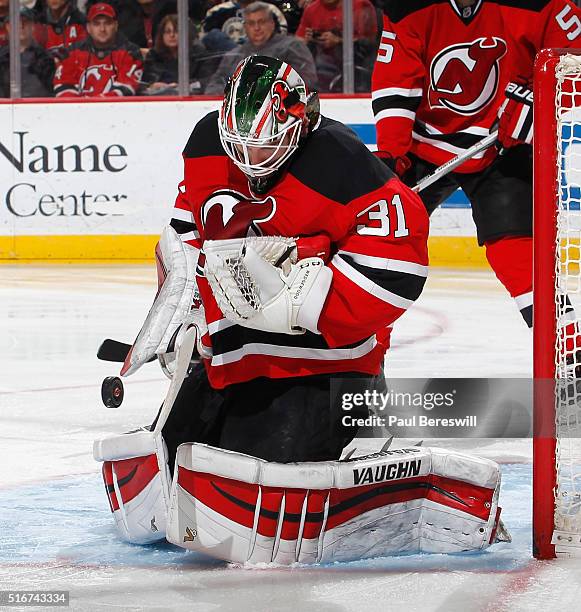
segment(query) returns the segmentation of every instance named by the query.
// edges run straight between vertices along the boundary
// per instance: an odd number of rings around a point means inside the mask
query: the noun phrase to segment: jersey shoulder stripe
[[[226,155],[220,141],[218,129],[218,111],[212,111],[202,118],[195,126],[182,153],[185,158],[197,158],[209,156],[224,156]]]
[[[322,117],[319,127],[310,134],[307,140],[291,161],[289,167],[289,173],[308,188],[335,202],[345,205],[357,198],[382,187],[394,175],[365,145],[350,128],[337,121]]]

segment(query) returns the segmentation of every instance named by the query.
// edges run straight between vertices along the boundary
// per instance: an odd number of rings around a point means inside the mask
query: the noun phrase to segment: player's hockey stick
[[[412,189],[415,192],[420,192],[447,174],[451,172],[460,165],[477,154],[493,145],[497,140],[499,132],[495,131],[468,149],[437,168],[434,172],[421,179]]]

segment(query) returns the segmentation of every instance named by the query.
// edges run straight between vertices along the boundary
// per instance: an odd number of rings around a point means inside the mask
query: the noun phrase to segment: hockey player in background
[[[532,89],[533,64],[537,51],[547,47],[578,47],[581,42],[581,11],[571,0],[536,0],[517,2],[510,0],[450,0],[446,1],[395,0],[386,2],[382,40],[374,71],[372,86],[373,109],[377,128],[378,155],[409,185],[413,185],[437,167],[481,140],[493,130],[498,128],[498,145],[476,155],[457,169],[421,192],[421,196],[430,214],[460,186],[470,200],[479,245],[485,247],[487,260],[498,278],[514,299],[527,325],[532,328],[532,129],[533,122]]]
[[[413,550],[452,552],[485,548],[495,540],[498,523],[499,468],[495,463],[441,450],[415,448],[381,452],[362,458],[337,461],[358,428],[344,423],[342,392],[363,394],[377,387],[392,325],[420,295],[426,278],[428,217],[422,203],[346,126],[320,115],[317,96],[309,92],[302,77],[287,63],[261,55],[242,60],[228,83],[220,112],[211,112],[197,123],[183,152],[184,172],[170,226],[163,232],[157,252],[160,287],[149,314],[124,364],[122,374],[130,374],[155,355],[172,378],[170,389],[153,427],[96,442],[95,457],[104,462],[103,472],[111,506],[121,535],[132,542],[146,542],[166,536],[171,542],[227,560],[290,563],[349,559]],[[192,348],[198,364],[187,374]],[[348,415],[365,417],[367,409],[351,410]]]

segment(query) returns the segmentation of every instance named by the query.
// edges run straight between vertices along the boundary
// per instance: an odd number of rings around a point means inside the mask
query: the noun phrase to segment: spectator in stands
[[[118,2],[110,2],[116,11],[118,16],[119,30],[128,40],[142,49],[147,49],[153,47],[153,16],[156,9],[156,0],[122,0]]]
[[[177,0],[109,0],[110,4],[115,8],[118,15],[119,29],[129,40],[141,48],[143,54],[146,55],[156,39],[160,23],[165,16],[177,14]],[[215,53],[213,60],[208,59],[207,64],[213,64],[213,68],[216,68],[224,52],[231,49],[234,45],[226,36],[220,32],[221,38],[217,41],[211,37],[201,41],[207,51]],[[205,13],[208,0],[188,0],[188,12],[192,23],[200,22]],[[197,38],[197,29],[190,37],[190,41],[194,41],[194,34]],[[101,1],[103,0],[89,0],[89,2]]]
[[[115,9],[109,4],[101,2],[91,6],[88,12],[87,21],[88,38],[66,50],[64,56],[58,63],[54,81],[54,87],[56,96],[121,96],[134,95],[140,85],[143,67],[140,49],[118,32],[118,23]]]
[[[9,0],[0,0],[0,48],[8,44],[8,32],[7,25],[9,17]]]
[[[258,54],[275,57],[290,64],[303,78],[310,88],[316,87],[317,76],[312,56],[305,44],[294,37],[279,33],[275,33],[275,22],[270,4],[256,0],[243,10],[244,26],[248,41],[228,52],[223,58],[218,69],[210,81],[205,91],[206,94],[222,94],[225,86],[235,67],[243,58],[251,55]]]
[[[247,39],[244,27],[243,11],[253,0],[225,0],[227,1],[216,4],[209,8],[202,23],[203,32],[207,34],[215,30],[222,31],[233,41],[237,44],[243,44]],[[275,31],[287,34],[287,21],[282,11],[274,4],[269,2],[274,17],[275,27]]]
[[[39,21],[44,27],[37,31],[36,37],[39,43],[54,56],[58,56],[64,48],[68,47],[77,42],[83,40],[87,37],[86,28],[86,20],[84,14],[76,8],[73,0],[45,0],[45,4],[41,9],[37,3],[37,13],[39,17]]]
[[[304,5],[308,3],[308,0],[282,0],[279,4],[280,8],[284,15],[286,20],[289,34],[295,34],[298,27],[303,10]]]
[[[314,0],[305,7],[296,36],[306,42],[313,54],[319,79],[319,91],[338,90],[332,86],[339,82],[342,72],[342,43],[343,17],[341,0]],[[356,70],[356,77],[360,76],[357,90],[369,91],[373,63],[376,49],[377,17],[375,8],[369,0],[353,0],[353,13],[354,55]]]
[[[22,7],[20,13],[20,30],[19,35],[20,39],[21,81],[21,97],[45,97],[53,95],[52,81],[55,69],[54,62],[47,52],[34,40],[35,14],[31,9]],[[0,97],[10,97],[10,74],[9,45],[0,48]],[[8,35],[10,35],[11,27],[9,23],[7,25]]]
[[[153,19],[152,34],[154,41],[156,36],[159,25],[164,16],[171,14],[178,14],[177,0],[155,0],[155,9]],[[196,25],[200,24],[204,16],[210,0],[188,0],[188,16]]]
[[[151,95],[176,95],[178,79],[178,15],[166,15],[162,20],[158,29],[154,46],[149,52],[145,61],[143,79],[144,83],[148,84],[143,93]],[[205,48],[197,39],[197,33],[194,25],[190,21],[190,53],[189,62],[190,84],[190,93],[197,94],[203,93],[206,82],[212,73],[214,66],[208,61],[208,55]]]

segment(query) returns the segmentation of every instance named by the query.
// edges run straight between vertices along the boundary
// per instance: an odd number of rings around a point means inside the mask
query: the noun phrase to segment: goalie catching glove
[[[320,257],[309,257],[299,260],[300,244],[291,238],[267,236],[241,239],[206,241],[204,245],[205,261],[205,274],[219,308],[227,319],[242,326],[276,333],[299,334],[309,331],[318,333],[318,320],[331,285],[332,272]]]

